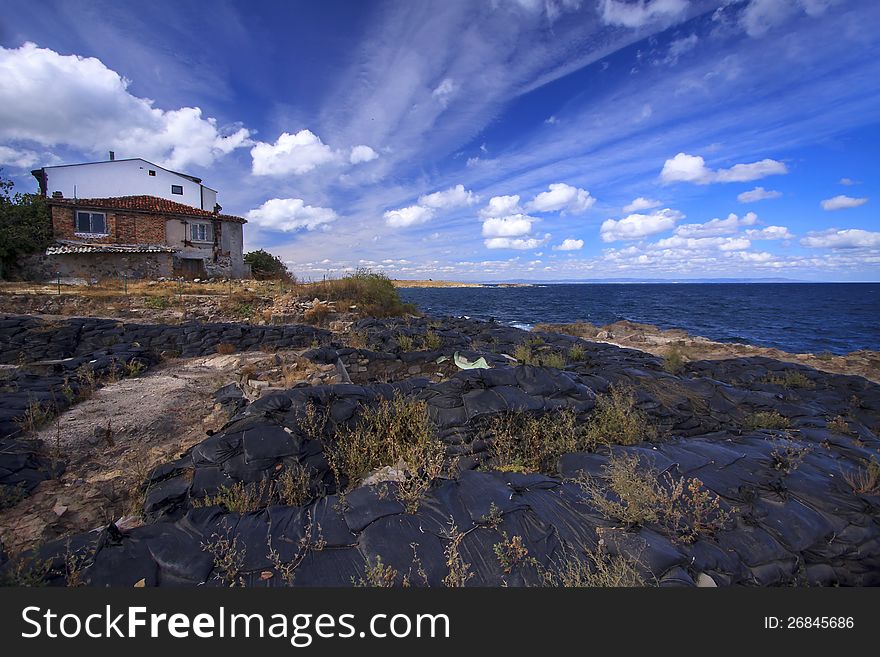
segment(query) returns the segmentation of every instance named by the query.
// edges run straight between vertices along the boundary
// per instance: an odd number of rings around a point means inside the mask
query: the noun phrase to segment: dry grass
[[[224,343],[218,343],[216,347],[216,353],[223,355],[229,355],[235,353],[237,350],[236,346],[230,343]]]
[[[538,337],[533,337],[516,346],[513,355],[520,364],[561,369],[565,367],[566,363],[566,358],[564,354],[553,351],[551,348],[544,345],[544,341]]]
[[[652,468],[642,466],[636,456],[621,455],[610,458],[603,468],[603,477],[593,477],[583,474],[576,480],[588,497],[593,506],[606,518],[622,522],[630,526],[639,526],[645,524],[658,524],[686,542],[690,542],[702,535],[711,535],[724,527],[732,516],[721,505],[719,497],[705,488],[699,479],[675,478],[668,474],[662,475]]]
[[[491,438],[489,453],[492,464],[497,470],[519,472],[555,472],[559,457],[566,453],[586,450],[595,447],[586,442],[582,424],[578,422],[575,412],[570,409],[562,409],[538,416],[521,413],[510,413],[493,416],[488,423],[488,431]]]
[[[851,435],[851,430],[847,421],[842,415],[838,415],[831,420],[827,422],[826,427],[831,431],[843,435]]]
[[[664,358],[663,366],[666,371],[673,374],[680,374],[685,368],[686,364],[689,360],[679,346],[673,345],[668,349]]]
[[[276,479],[265,479],[257,483],[238,482],[230,486],[221,487],[215,495],[202,498],[192,499],[192,505],[196,507],[223,506],[232,513],[244,513],[257,511],[271,504],[281,504],[289,506],[301,506],[310,499],[310,488],[311,475],[308,469],[297,463],[293,463],[281,468]]]

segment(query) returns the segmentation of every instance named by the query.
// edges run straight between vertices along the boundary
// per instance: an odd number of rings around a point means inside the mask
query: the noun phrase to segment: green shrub
[[[759,411],[750,414],[745,417],[743,421],[744,428],[751,430],[763,429],[780,430],[788,428],[790,425],[789,420],[775,411]]]
[[[782,375],[776,374],[768,374],[762,380],[763,382],[783,387],[787,389],[815,389],[815,383],[800,371],[796,370],[785,370]]]
[[[604,444],[614,444],[631,445],[639,442],[657,439],[657,430],[649,421],[648,416],[635,406],[635,392],[630,386],[622,384],[614,384],[608,394],[597,396],[596,406],[587,424],[586,431],[587,442],[593,445]]]

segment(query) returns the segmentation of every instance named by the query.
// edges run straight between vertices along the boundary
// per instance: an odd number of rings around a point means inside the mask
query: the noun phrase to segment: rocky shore
[[[609,343],[638,335],[621,329],[587,339],[556,330],[527,332],[502,325],[455,318],[360,319],[334,332],[310,326],[190,323],[166,325],[77,318],[48,320],[9,315],[0,317],[3,395],[0,399],[0,480],[5,508],[0,513],[4,544],[0,570],[6,582],[130,586],[211,585],[455,586],[548,585],[874,585],[880,583],[880,386],[862,376],[839,374],[759,355],[701,358],[698,352],[672,358],[663,343],[665,357]],[[196,423],[165,426],[165,440],[175,439],[134,486],[135,505],[107,508],[104,523],[37,523],[35,508],[64,517],[65,489],[52,483],[77,471],[71,489],[84,481],[73,444],[98,458],[118,448],[114,440],[69,438],[88,426],[63,423],[87,403],[96,428],[104,425],[100,401],[112,405],[114,386],[149,387],[188,367],[213,371],[200,385],[217,391]],[[25,518],[43,531],[25,552],[10,549],[10,536]],[[144,429],[128,428],[124,442],[161,440]],[[52,431],[50,415],[71,431]]]

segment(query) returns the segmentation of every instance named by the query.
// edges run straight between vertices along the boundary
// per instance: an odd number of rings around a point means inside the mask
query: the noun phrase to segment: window
[[[76,233],[97,234],[106,234],[106,218],[105,213],[100,212],[80,211],[76,211]]]
[[[183,186],[181,185],[172,185],[171,188],[171,193],[174,194],[179,195],[183,195]]]
[[[154,177],[156,176],[156,171],[154,170],[148,170],[148,175]]]
[[[213,237],[212,231],[212,227],[210,224],[200,223],[194,223],[190,225],[191,235],[191,240],[194,241],[207,242],[212,241]]]

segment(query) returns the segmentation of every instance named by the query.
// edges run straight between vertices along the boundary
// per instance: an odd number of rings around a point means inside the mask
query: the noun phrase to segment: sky
[[[396,278],[475,281],[612,279],[773,278],[818,281],[880,281],[880,3],[875,0],[489,0],[272,2],[267,0],[121,2],[6,0],[0,19],[0,168],[20,192],[37,190],[29,170],[46,165],[103,160],[112,149],[118,158],[138,157],[197,176],[218,192],[223,212],[246,217],[245,250],[264,249],[278,255],[302,278],[321,279],[364,267]]]

